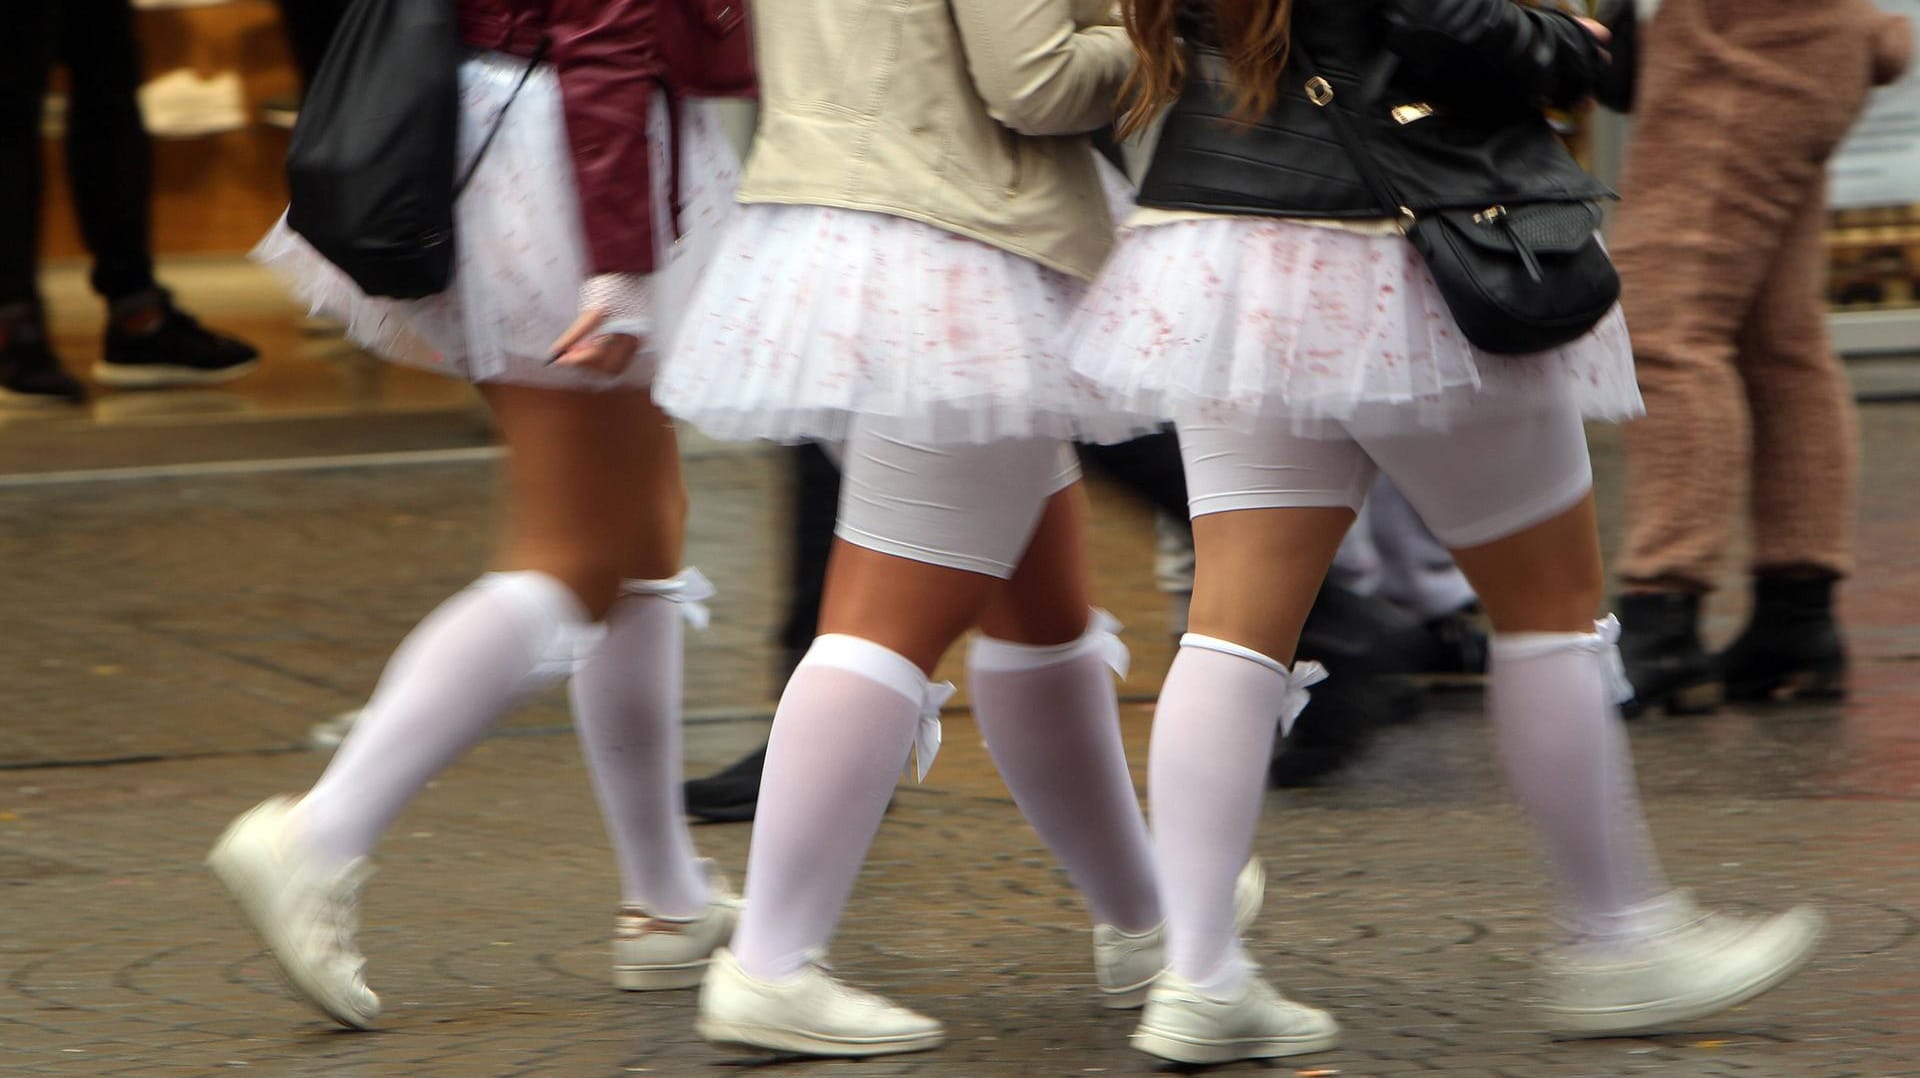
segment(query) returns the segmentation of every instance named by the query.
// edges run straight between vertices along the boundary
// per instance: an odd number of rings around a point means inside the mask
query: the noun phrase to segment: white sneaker
[[[1215,1064],[1247,1059],[1278,1058],[1328,1050],[1338,1045],[1338,1026],[1327,1012],[1287,1000],[1259,977],[1250,975],[1235,999],[1215,999],[1204,994],[1170,971],[1163,973],[1152,988],[1140,1023],[1130,1038],[1133,1047],[1163,1059],[1186,1064]]]
[[[1824,930],[1825,917],[1812,907],[1799,907],[1765,919],[1702,912],[1681,895],[1670,927],[1637,941],[1575,944],[1550,953],[1545,964],[1549,982],[1548,1018],[1555,1032],[1581,1036],[1611,1036],[1666,1028],[1708,1016],[1749,1001],[1783,982],[1810,959]]]
[[[1154,980],[1165,967],[1164,927],[1156,926],[1136,934],[1128,934],[1113,926],[1102,924],[1094,928],[1094,958],[1096,977],[1106,1009],[1136,1009],[1144,1005]],[[1236,879],[1235,896],[1235,924],[1243,935],[1254,923],[1264,903],[1266,880],[1263,863],[1256,857],[1250,860]]]
[[[276,796],[233,821],[210,853],[206,862],[236,900],[298,991],[335,1021],[354,1029],[370,1029],[381,1010],[378,998],[363,980],[364,957],[355,948],[360,890],[373,870],[363,858],[343,866],[325,865],[302,848],[288,829],[293,800]]]
[[[247,125],[243,85],[237,72],[229,71],[203,78],[193,70],[181,68],[157,77],[140,87],[137,94],[144,125],[154,138],[191,138],[243,130]]]
[[[730,941],[740,910],[740,901],[710,861],[704,861],[713,894],[705,911],[691,918],[659,917],[638,906],[623,906],[617,915],[613,949],[613,980],[616,987],[626,991],[651,991],[693,987],[701,983],[713,954]]]
[[[810,963],[791,978],[778,982],[757,980],[744,971],[729,950],[715,952],[701,990],[695,1030],[710,1043],[816,1056],[859,1057],[922,1051],[937,1047],[944,1042],[944,1027],[939,1021],[838,981],[819,963]]]

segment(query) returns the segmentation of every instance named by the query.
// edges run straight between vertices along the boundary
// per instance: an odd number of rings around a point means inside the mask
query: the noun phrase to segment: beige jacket
[[[1078,277],[1092,278],[1112,244],[1112,224],[1086,133],[1112,121],[1120,86],[1134,59],[1130,44],[1114,20],[1111,0],[763,0],[753,6],[761,93],[758,127],[738,196],[745,202],[806,204],[876,211],[910,218],[986,242]]]

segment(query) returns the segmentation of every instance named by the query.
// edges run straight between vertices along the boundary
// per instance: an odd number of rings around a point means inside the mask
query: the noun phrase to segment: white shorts
[[[1313,438],[1294,434],[1290,416],[1261,416],[1250,431],[1193,421],[1178,424],[1192,516],[1243,509],[1343,507],[1359,511],[1377,475],[1384,472],[1448,548],[1472,547],[1506,537],[1558,515],[1575,505],[1592,486],[1591,465],[1582,419],[1570,403],[1550,410],[1497,418],[1442,431],[1398,433],[1347,432],[1345,437]]]
[[[914,561],[1006,579],[1011,577],[1026,551],[1048,500],[1080,479],[1077,456],[1067,443],[1051,438],[1012,439],[983,443],[925,444],[897,432],[909,424],[861,416],[854,419],[847,441],[834,453],[842,469],[842,488],[836,536],[853,545]]]

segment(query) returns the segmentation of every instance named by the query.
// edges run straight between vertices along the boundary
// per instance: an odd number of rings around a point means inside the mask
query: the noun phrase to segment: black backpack
[[[464,57],[453,0],[356,0],[343,18],[303,102],[288,152],[289,226],[370,296],[415,299],[446,290],[454,267],[454,204],[498,130],[497,120],[463,177],[456,178],[460,110],[459,69]],[[544,41],[521,76],[521,86],[545,52]]]

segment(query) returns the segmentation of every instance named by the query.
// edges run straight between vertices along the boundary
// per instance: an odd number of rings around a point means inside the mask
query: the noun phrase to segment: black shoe
[[[103,384],[119,388],[151,388],[217,385],[235,380],[258,367],[258,352],[251,344],[205,329],[195,318],[173,306],[164,293],[157,301],[161,306],[161,322],[155,330],[144,334],[125,333],[111,321],[106,334],[104,359],[95,367],[94,378]]]
[[[1420,711],[1423,693],[1410,678],[1392,675],[1342,675],[1330,671],[1328,680],[1314,688],[1312,698],[1285,738],[1279,742],[1270,765],[1269,778],[1274,787],[1293,788],[1316,785],[1361,757],[1377,732]]]
[[[1654,707],[1663,707],[1669,715],[1709,714],[1716,708],[1721,692],[1699,634],[1700,594],[1668,591],[1621,594],[1617,606],[1622,632],[1619,646],[1628,679],[1635,693],[1621,708],[1630,719]]]
[[[711,776],[686,782],[684,788],[686,811],[691,816],[713,822],[731,822],[748,821],[754,818],[767,748],[763,746]]]
[[[86,400],[86,390],[80,382],[65,370],[44,339],[14,340],[0,348],[0,399],[10,404],[31,406],[80,404]]]
[[[1479,684],[1488,670],[1489,636],[1477,603],[1420,624],[1418,635],[1405,645],[1416,661],[1413,672],[1424,681],[1435,687],[1468,687]]]
[[[1297,654],[1345,674],[1413,674],[1420,670],[1427,644],[1426,630],[1416,617],[1385,599],[1363,595],[1331,583],[1322,586],[1303,626]]]
[[[1415,668],[1404,642],[1421,634],[1419,621],[1392,604],[1327,583],[1322,588],[1304,624],[1296,658],[1324,663],[1329,679],[1313,689],[1311,700],[1286,737],[1277,743],[1268,775],[1273,786],[1295,787],[1315,784],[1361,757],[1377,730],[1413,719],[1421,710],[1422,692],[1405,674]]]
[[[1763,574],[1755,577],[1753,613],[1746,629],[1717,660],[1727,699],[1747,701],[1771,699],[1836,700],[1847,695],[1848,665],[1844,643],[1833,615],[1833,578],[1797,578]]]

